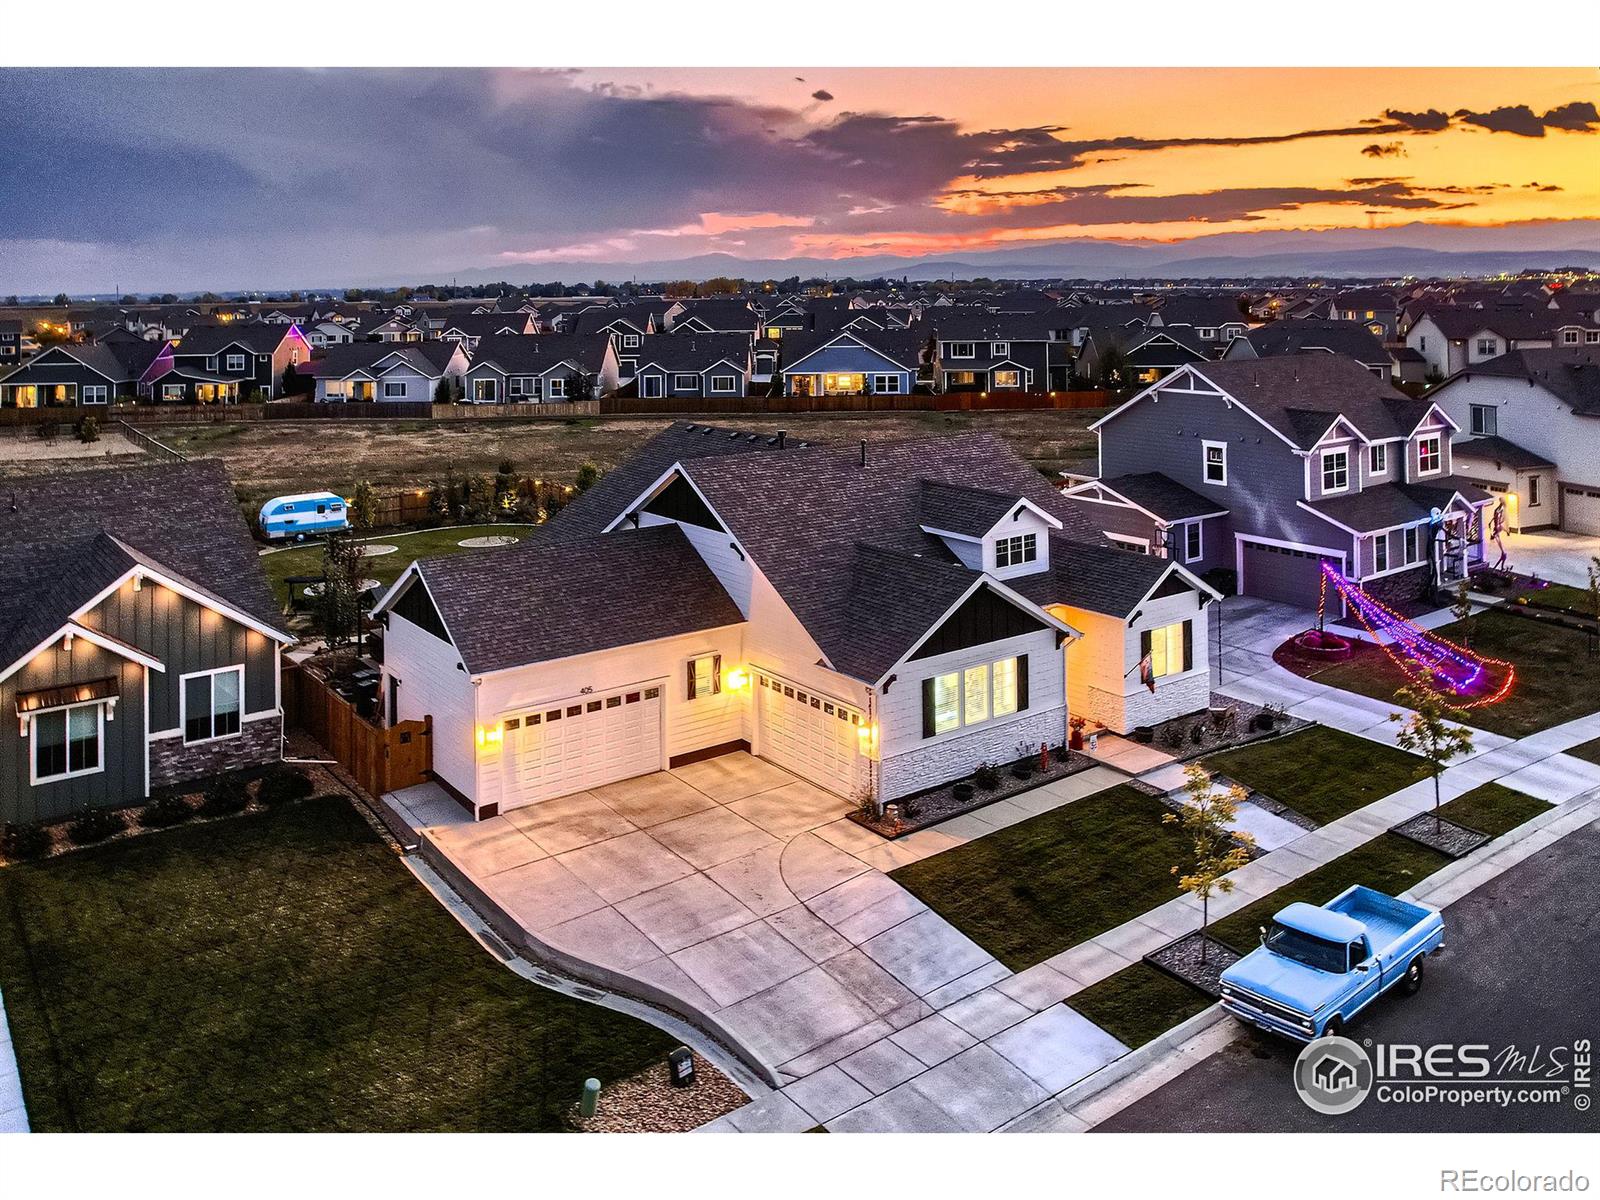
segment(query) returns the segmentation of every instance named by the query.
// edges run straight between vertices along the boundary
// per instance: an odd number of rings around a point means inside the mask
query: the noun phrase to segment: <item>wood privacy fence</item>
[[[630,397],[608,397],[598,401],[601,415],[666,416],[843,412],[848,413],[934,411],[996,411],[1106,408],[1119,402],[1126,394],[1106,391],[1008,392],[971,392],[854,395],[844,396],[712,397],[680,397],[657,399]]]
[[[286,723],[307,732],[336,760],[349,771],[363,789],[374,797],[425,781],[431,768],[431,719],[401,722],[386,728],[360,717],[354,706],[309,667],[299,664],[285,664],[282,671],[282,696]]]
[[[600,401],[583,401],[494,405],[355,402],[324,403],[292,401],[234,404],[184,404],[122,403],[76,407],[0,408],[0,427],[28,427],[47,423],[70,429],[83,415],[95,415],[103,424],[120,423],[135,425],[252,423],[269,420],[378,420],[442,421],[480,419],[529,419],[566,420],[600,415]]]

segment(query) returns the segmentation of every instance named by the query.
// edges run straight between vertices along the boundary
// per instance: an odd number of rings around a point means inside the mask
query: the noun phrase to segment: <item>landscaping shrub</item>
[[[215,778],[207,788],[201,806],[202,815],[219,816],[241,812],[250,802],[249,781],[244,774],[232,773]]]
[[[58,422],[53,420],[45,420],[37,423],[34,427],[34,435],[38,440],[46,442],[54,442],[59,435],[60,427]]]
[[[51,849],[52,839],[48,830],[42,826],[6,824],[0,827],[0,853],[12,861],[28,861],[42,857]]]
[[[313,783],[305,772],[288,764],[276,764],[262,773],[256,796],[264,805],[272,806],[307,798],[315,789]]]
[[[978,788],[985,790],[992,790],[998,786],[1001,780],[1001,771],[998,765],[991,762],[984,762],[977,767],[972,776],[974,782]]]
[[[167,828],[182,823],[195,815],[180,795],[172,792],[166,792],[156,796],[143,810],[139,815],[138,820],[141,827],[154,829]]]
[[[94,415],[86,414],[76,423],[75,432],[80,442],[87,444],[97,442],[100,436],[98,419]]]
[[[126,817],[122,812],[98,808],[87,808],[67,825],[67,834],[73,845],[84,846],[102,841],[126,829]]]

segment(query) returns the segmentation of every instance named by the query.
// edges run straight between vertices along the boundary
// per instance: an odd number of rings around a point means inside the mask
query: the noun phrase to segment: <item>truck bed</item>
[[[1378,953],[1392,946],[1429,917],[1431,910],[1358,885],[1325,906],[1329,909],[1346,915],[1366,925],[1373,952]]]

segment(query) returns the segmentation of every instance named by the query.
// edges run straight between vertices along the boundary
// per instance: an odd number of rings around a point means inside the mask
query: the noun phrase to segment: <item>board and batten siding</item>
[[[150,653],[166,666],[165,672],[150,672],[150,729],[153,734],[179,729],[181,680],[185,674],[233,665],[244,666],[243,717],[275,711],[278,706],[278,644],[271,639],[148,579],[137,592],[126,582],[83,617],[84,624]]]
[[[454,645],[440,639],[390,609],[388,614],[380,698],[386,705],[391,676],[398,681],[398,718],[403,721],[432,718],[432,771],[439,779],[469,799],[476,799],[475,690],[466,673],[458,668],[461,659]]]
[[[144,667],[78,638],[69,652],[58,641],[0,684],[0,763],[9,764],[0,783],[0,821],[22,824],[57,820],[72,816],[87,807],[113,807],[139,802],[145,795],[145,742]],[[117,679],[120,693],[112,718],[103,725],[102,771],[40,784],[30,783],[32,739],[21,735],[16,706],[18,693],[85,682],[108,677]]]

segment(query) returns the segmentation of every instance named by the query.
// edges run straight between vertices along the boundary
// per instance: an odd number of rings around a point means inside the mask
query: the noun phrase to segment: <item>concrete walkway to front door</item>
[[[742,752],[521,808],[478,824],[442,806],[428,785],[387,798],[392,810],[411,821],[430,860],[469,895],[476,892],[533,953],[594,967],[590,976],[622,991],[663,998],[754,1060],[780,1089],[731,1115],[726,1126],[744,1129],[800,1130],[882,1098],[860,1114],[873,1128],[974,1129],[999,1127],[1061,1087],[1124,1052],[1121,1044],[1056,1002],[1068,981],[1046,968],[1015,975],[883,872],[1091,794],[1126,777],[1105,767],[1091,769],[890,844],[846,819],[848,802]]]

